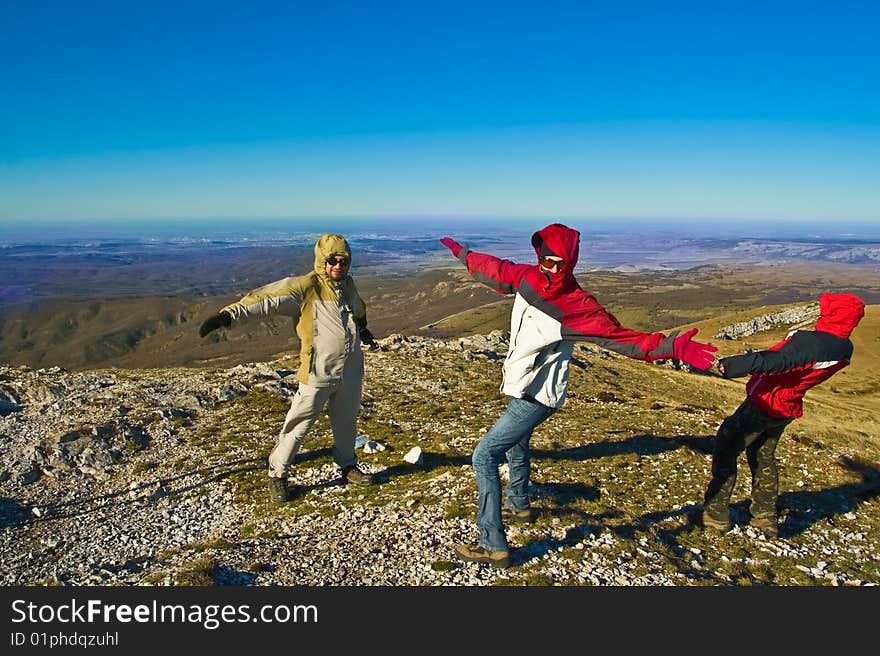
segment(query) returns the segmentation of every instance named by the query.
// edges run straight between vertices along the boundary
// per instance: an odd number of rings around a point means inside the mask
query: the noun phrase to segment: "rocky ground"
[[[534,524],[508,527],[515,566],[503,571],[455,561],[450,544],[475,541],[475,482],[468,458],[480,436],[502,412],[505,400],[498,391],[507,334],[499,332],[452,341],[392,335],[367,354],[367,377],[358,431],[381,450],[359,453],[362,468],[380,475],[379,486],[344,486],[330,457],[331,440],[326,417],[317,422],[290,476],[297,496],[282,507],[267,503],[264,463],[295,387],[296,358],[223,369],[100,370],[75,373],[58,368],[0,367],[0,582],[5,585],[407,585],[423,586],[548,585],[678,586],[691,585],[874,585],[880,582],[879,456],[870,439],[857,448],[807,421],[780,444],[782,525],[779,538],[768,538],[748,525],[746,474],[735,492],[734,529],[723,536],[693,528],[708,475],[712,440],[717,424],[741,401],[741,383],[628,360],[593,348],[577,347],[568,404],[535,433],[531,498],[539,516]],[[416,446],[422,458],[413,464],[403,459]],[[868,434],[877,426],[853,416]]]

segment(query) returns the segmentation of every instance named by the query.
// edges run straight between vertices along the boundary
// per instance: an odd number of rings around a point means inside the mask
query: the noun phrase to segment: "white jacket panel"
[[[500,390],[505,394],[518,398],[531,397],[543,405],[556,408],[562,406],[566,397],[570,362],[575,344],[562,338],[560,322],[527,302],[521,295],[517,292],[511,316],[511,329],[510,346],[504,365],[504,379]]]

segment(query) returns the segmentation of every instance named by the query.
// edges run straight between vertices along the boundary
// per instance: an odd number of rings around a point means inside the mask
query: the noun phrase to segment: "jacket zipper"
[[[527,303],[525,307],[519,314],[517,327],[515,333],[511,335],[511,345],[505,360],[505,365],[514,352],[516,348],[516,344],[522,327],[524,316],[529,307]],[[502,381],[499,389],[503,390],[506,380],[506,369],[502,367]]]

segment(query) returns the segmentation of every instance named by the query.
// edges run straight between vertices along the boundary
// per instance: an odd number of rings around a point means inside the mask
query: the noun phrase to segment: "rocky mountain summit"
[[[812,303],[802,306],[792,307],[758,316],[742,322],[738,322],[723,327],[714,337],[721,339],[736,340],[763,331],[770,330],[782,326],[793,328],[807,327],[811,328],[819,316],[820,312],[818,303]]]
[[[451,542],[476,542],[476,488],[469,456],[480,437],[502,412],[506,400],[498,390],[509,334],[497,331],[449,341],[392,334],[366,353],[367,369],[359,430],[369,448],[358,451],[361,467],[380,476],[379,486],[345,487],[330,454],[332,441],[326,416],[315,425],[290,474],[296,498],[282,506],[267,503],[265,461],[296,385],[296,357],[215,369],[113,369],[73,372],[58,368],[0,367],[0,580],[5,585],[650,585],[873,585],[880,582],[880,481],[877,446],[867,438],[855,444],[848,422],[825,422],[825,410],[818,405],[780,444],[782,526],[779,538],[767,538],[748,525],[746,474],[734,493],[734,530],[716,536],[695,529],[717,424],[741,401],[741,383],[621,358],[597,348],[577,346],[568,403],[534,434],[530,497],[538,515],[534,524],[509,526],[515,566],[503,571],[453,560]],[[864,428],[871,421],[854,413],[847,421]],[[418,446],[422,457],[404,459]]]

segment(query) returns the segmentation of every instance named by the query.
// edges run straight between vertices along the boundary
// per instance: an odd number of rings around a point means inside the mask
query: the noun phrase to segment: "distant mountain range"
[[[164,267],[131,265],[141,271],[141,280],[96,267],[91,279],[102,284],[101,293],[90,292],[86,285],[66,287],[60,283],[48,288],[56,297],[0,308],[0,363],[38,367],[62,366],[69,369],[114,368],[233,366],[298,351],[299,344],[290,320],[284,317],[256,318],[201,339],[197,328],[203,320],[250,289],[285,274],[277,269],[280,257],[257,258],[213,257],[197,254]],[[649,331],[667,331],[678,326],[727,314],[732,310],[782,304],[814,302],[821,291],[846,291],[858,294],[868,303],[880,303],[880,277],[877,266],[803,262],[767,265],[706,265],[685,270],[593,271],[578,273],[579,282],[625,325]],[[450,257],[452,267],[402,273],[399,269],[383,275],[356,274],[357,286],[366,302],[370,329],[378,338],[394,333],[445,338],[509,328],[511,300],[476,282]],[[299,260],[298,271],[308,270],[307,254],[286,253],[286,262]]]
[[[321,231],[227,231],[221,234],[187,232],[182,226],[181,232],[152,236],[113,236],[40,234],[0,235],[0,307],[53,300],[104,300],[110,298],[162,295],[205,296],[243,292],[270,281],[310,270],[313,264],[313,245]],[[678,270],[713,264],[768,264],[804,261],[880,265],[880,239],[818,236],[787,238],[718,235],[654,228],[643,230],[582,230],[580,260],[576,272],[603,270],[625,271]],[[346,233],[354,252],[353,275],[404,276],[429,269],[457,267],[457,263],[437,240],[449,233],[472,248],[523,263],[535,259],[530,240],[532,230],[515,227],[507,229],[442,225],[429,228],[410,227],[398,231],[360,228]],[[339,230],[329,223],[324,231]]]

